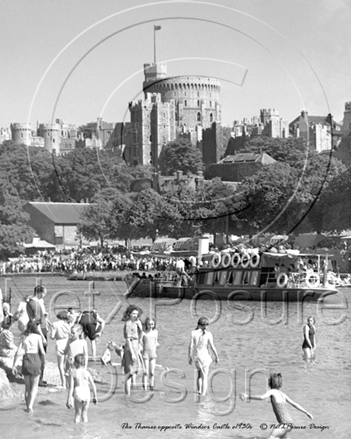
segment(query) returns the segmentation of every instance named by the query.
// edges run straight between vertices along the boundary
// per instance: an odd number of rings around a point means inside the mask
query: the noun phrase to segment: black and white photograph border
[[[250,0],[74,0],[48,1],[2,0],[0,110],[0,409],[1,438],[59,439],[64,438],[346,438],[350,438],[350,380],[351,208],[349,193],[351,178],[351,77],[350,73],[351,7],[349,0]]]

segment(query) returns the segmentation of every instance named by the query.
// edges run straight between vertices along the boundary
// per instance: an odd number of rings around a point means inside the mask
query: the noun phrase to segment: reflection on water
[[[350,436],[351,426],[349,420],[351,379],[350,353],[351,349],[350,308],[324,309],[316,304],[307,303],[300,307],[292,302],[284,309],[282,303],[269,303],[266,308],[258,303],[222,303],[217,320],[218,306],[210,301],[198,301],[195,305],[188,299],[174,305],[175,300],[158,299],[151,302],[147,299],[130,298],[127,302],[123,295],[126,289],[124,283],[97,282],[89,287],[101,293],[93,299],[102,318],[109,316],[114,308],[117,312],[106,327],[98,346],[98,352],[102,352],[108,340],[112,339],[119,344],[123,342],[122,310],[130,303],[138,304],[144,311],[143,317],[155,314],[159,333],[158,364],[162,366],[156,369],[156,388],[146,403],[140,403],[146,396],[140,385],[133,391],[132,400],[123,395],[123,376],[120,366],[106,368],[97,362],[89,364],[98,371],[100,379],[98,386],[100,402],[89,409],[89,424],[73,424],[74,411],[66,408],[66,393],[55,393],[38,397],[33,417],[24,412],[24,403],[0,412],[2,438],[250,438],[267,438],[269,431],[260,430],[261,423],[276,423],[270,402],[253,401],[246,403],[239,401],[238,394],[246,389],[255,394],[263,393],[266,389],[265,375],[272,370],[283,374],[283,391],[314,415],[315,429],[309,429],[309,419],[302,413],[291,407],[290,411],[296,425],[307,427],[291,431],[290,438],[346,438]],[[204,315],[214,320],[209,329],[213,334],[220,361],[219,365],[212,364],[210,372],[221,369],[220,374],[213,375],[211,395],[201,399],[195,392],[195,371],[188,364],[188,345],[191,332],[196,326],[197,318]],[[69,282],[61,277],[42,279],[50,292],[44,302],[53,309],[52,298],[56,298],[56,305],[75,305],[82,309],[89,308],[88,282]],[[313,368],[305,372],[302,356],[303,324],[309,314],[316,317],[317,356]],[[15,278],[15,284],[11,284],[14,310],[22,296],[31,293],[35,283],[33,277]],[[48,361],[56,362],[54,342],[49,341]],[[2,278],[0,288],[5,289],[5,282]],[[121,362],[113,353],[113,362]],[[143,378],[137,377],[137,384],[141,384]],[[350,297],[351,291],[345,291],[345,295]],[[322,430],[322,425],[330,427]]]

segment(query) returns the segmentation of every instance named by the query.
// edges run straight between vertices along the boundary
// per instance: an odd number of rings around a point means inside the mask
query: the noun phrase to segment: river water
[[[250,391],[253,395],[266,392],[266,376],[271,370],[283,374],[283,391],[315,416],[312,422],[302,413],[289,406],[295,427],[288,437],[295,438],[351,438],[350,410],[351,406],[351,342],[349,301],[351,290],[344,290],[333,310],[312,303],[296,304],[245,302],[228,304],[202,300],[195,303],[189,300],[180,301],[163,299],[125,298],[126,285],[122,282],[106,282],[68,281],[62,277],[44,277],[41,282],[49,289],[45,302],[52,321],[60,307],[69,306],[85,309],[93,306],[91,292],[100,293],[94,297],[94,304],[101,316],[108,321],[98,346],[98,353],[101,354],[108,340],[112,339],[118,343],[123,343],[122,311],[130,304],[136,304],[144,310],[143,318],[151,314],[156,316],[159,339],[155,392],[149,395],[140,388],[141,377],[137,377],[137,388],[133,390],[131,400],[125,397],[123,391],[123,378],[120,367],[104,367],[98,362],[90,362],[89,367],[96,369],[103,379],[97,384],[100,403],[89,408],[89,423],[75,425],[73,411],[66,408],[66,393],[53,393],[38,397],[32,417],[24,412],[24,404],[0,411],[1,438],[233,438],[266,438],[272,425],[276,420],[269,401],[241,402],[239,392]],[[207,316],[212,322],[209,327],[220,357],[220,365],[211,364],[211,394],[200,400],[194,392],[194,369],[187,363],[189,338],[200,316]],[[317,354],[314,366],[305,371],[301,348],[303,324],[310,314],[316,317]],[[11,279],[0,278],[0,287],[4,290],[11,288],[13,312],[19,301],[24,295],[31,294],[36,281],[34,277],[15,277]],[[54,342],[49,341],[47,360],[56,362]],[[113,362],[117,363],[121,360],[113,353]]]

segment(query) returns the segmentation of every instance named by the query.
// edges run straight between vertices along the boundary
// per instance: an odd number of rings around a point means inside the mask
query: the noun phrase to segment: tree
[[[18,195],[22,200],[33,201],[42,198],[46,198],[50,196],[50,186],[54,169],[51,154],[44,149],[33,147],[28,147],[24,145],[18,145],[11,141],[5,141],[0,147],[0,155],[2,171],[6,173],[8,181],[15,189]]]
[[[164,146],[159,157],[159,169],[163,175],[171,175],[179,170],[186,174],[187,173],[191,173],[196,174],[204,169],[201,151],[189,141],[185,139],[179,139],[179,140],[171,142]]]
[[[334,178],[323,193],[318,203],[318,211],[320,223],[321,225],[320,230],[326,232],[339,232],[350,229],[351,219],[351,202],[350,198],[351,188],[351,167]]]
[[[78,233],[83,235],[87,240],[99,240],[102,248],[104,246],[104,242],[108,239],[120,238],[117,225],[117,218],[121,221],[126,210],[128,203],[127,198],[119,191],[113,188],[106,188],[95,195],[91,203],[84,212],[81,217],[81,221],[78,225]],[[118,203],[118,208],[116,211],[116,206]]]
[[[318,213],[318,206],[317,202],[332,180],[345,169],[344,165],[338,161],[323,155],[313,154],[306,162],[302,161],[292,167],[286,164],[279,163],[261,168],[260,172],[244,180],[241,187],[251,207],[238,216],[242,222],[258,231],[265,230],[277,233],[308,232],[319,231],[321,217]]]
[[[147,237],[155,239],[157,229],[160,235],[168,235],[173,236],[174,226],[174,222],[177,218],[178,214],[172,205],[163,197],[152,189],[147,189],[133,195],[131,204],[126,218],[125,231],[126,237],[133,239]]]
[[[101,190],[112,186],[117,187],[119,173],[118,166],[121,160],[114,158],[110,158],[105,151],[94,149],[86,148],[73,151],[65,156],[57,157],[53,157],[55,169],[53,176],[53,196],[55,201],[79,202],[83,199],[91,199]],[[120,189],[126,190],[125,180]]]
[[[273,138],[266,136],[258,136],[249,140],[245,145],[245,149],[249,151],[256,151],[261,150],[276,160],[287,164],[293,167],[298,163],[305,160],[309,156],[315,152],[308,148],[304,138]]]
[[[7,180],[2,171],[0,177],[0,259],[5,260],[9,257],[18,255],[20,253],[24,251],[23,243],[31,241],[34,235],[33,229],[28,226],[26,222],[28,221],[29,215],[23,212],[23,205],[20,200],[16,191],[13,187]]]

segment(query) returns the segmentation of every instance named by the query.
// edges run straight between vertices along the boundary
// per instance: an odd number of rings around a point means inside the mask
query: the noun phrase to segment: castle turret
[[[44,148],[50,152],[56,154],[60,154],[60,139],[61,125],[58,123],[49,123],[45,124],[39,124],[37,132],[38,136],[44,137]]]
[[[12,140],[18,144],[24,144],[28,146],[32,145],[31,144],[32,132],[30,123],[14,123],[10,125],[11,130]]]
[[[169,102],[174,99],[176,107],[176,122],[179,127],[186,127],[186,130],[195,130],[199,125],[205,128],[209,128],[213,122],[221,122],[221,116],[220,93],[221,85],[220,81],[214,78],[195,76],[183,76],[167,77],[166,65],[162,63],[155,64],[144,64],[144,71],[145,79],[143,85],[144,94],[146,99],[147,93],[160,93],[162,102]]]

